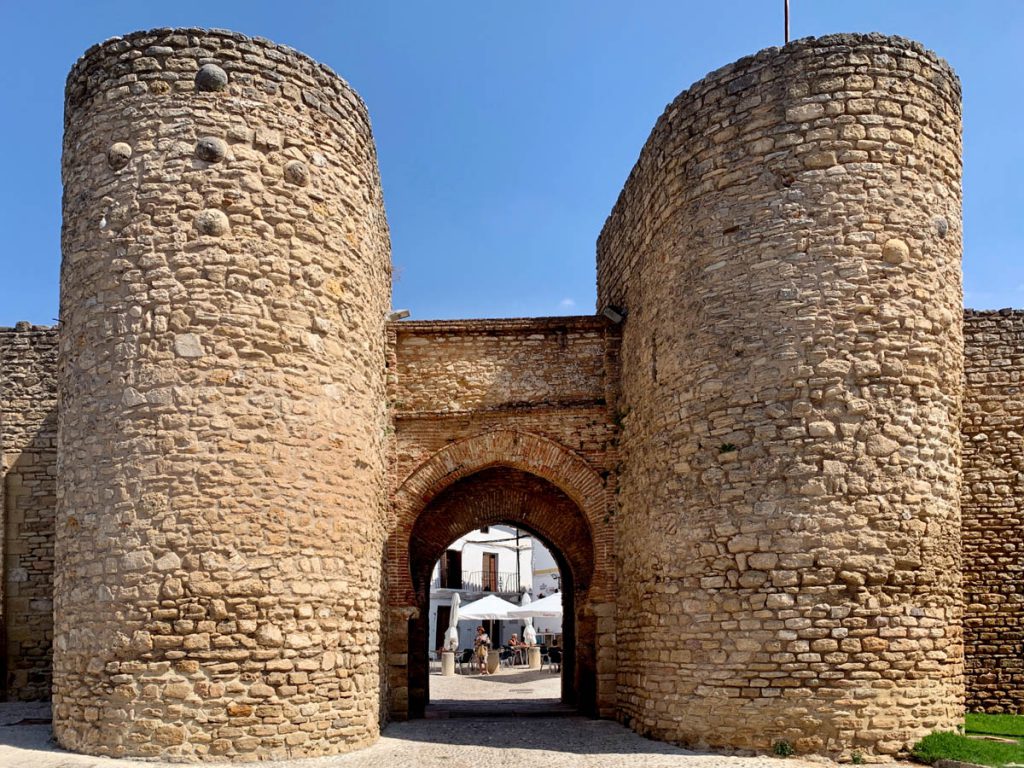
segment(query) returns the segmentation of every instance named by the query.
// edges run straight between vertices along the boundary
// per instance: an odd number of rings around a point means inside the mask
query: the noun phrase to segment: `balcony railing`
[[[461,586],[457,587],[452,586],[450,579],[448,584],[442,587],[440,578],[434,578],[431,583],[431,589],[445,588],[473,592],[517,593],[521,590],[521,583],[523,579],[514,572],[498,572],[476,571],[476,572],[463,572]]]

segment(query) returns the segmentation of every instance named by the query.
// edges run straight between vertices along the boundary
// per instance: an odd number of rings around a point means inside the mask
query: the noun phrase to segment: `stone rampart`
[[[53,598],[53,561],[56,461],[56,370],[57,336],[55,328],[19,323],[15,328],[0,328],[0,510],[2,514],[2,590],[3,670],[3,691],[7,699],[32,700],[49,698],[52,678]]]
[[[381,567],[385,530],[385,327],[390,287],[389,241],[369,120],[359,96],[329,69],[288,48],[226,32],[183,29],[136,33],[95,46],[72,68],[67,85],[63,166],[64,192],[54,670],[54,730],[63,747],[94,754],[192,759],[268,759],[342,752],[374,741],[381,721]]]
[[[598,302],[625,312],[622,352],[618,663],[620,717],[642,733],[684,743],[767,749],[776,741],[837,756],[900,753],[933,728],[952,728],[960,722],[963,698],[961,623],[958,428],[962,372],[960,87],[948,65],[915,43],[877,35],[843,35],[802,40],[740,60],[698,82],[668,106],[643,150],[598,241]]]
[[[967,708],[972,711],[1024,713],[1024,332],[1024,311],[967,311],[965,318],[965,389],[963,425],[963,547]]]

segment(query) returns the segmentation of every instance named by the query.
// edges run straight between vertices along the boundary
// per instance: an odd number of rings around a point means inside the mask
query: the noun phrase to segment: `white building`
[[[531,593],[531,599],[537,600],[561,590],[561,577],[559,569],[554,557],[548,549],[538,543],[533,552],[533,562],[532,569],[533,589]],[[562,629],[562,618],[534,618],[534,626],[537,632],[539,643],[552,644],[554,638],[560,637]]]
[[[541,580],[546,584],[557,585],[558,572],[553,555],[528,533],[507,525],[495,525],[473,531],[453,542],[435,565],[431,580],[428,637],[432,650],[442,647],[444,634],[449,624],[451,597],[454,591],[459,591],[462,606],[493,593],[514,604],[519,604],[523,593],[528,591],[534,600],[541,596],[534,587],[536,583],[535,570],[539,563],[543,573]],[[514,632],[522,637],[523,622],[500,621],[491,623],[484,622],[495,644],[505,644]],[[459,622],[460,648],[472,648],[478,622],[465,620]],[[561,629],[561,620],[538,619],[542,626],[557,625],[557,632]],[[555,591],[556,585],[544,590],[545,595]]]

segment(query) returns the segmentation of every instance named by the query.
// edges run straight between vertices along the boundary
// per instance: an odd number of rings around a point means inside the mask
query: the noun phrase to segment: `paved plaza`
[[[256,763],[269,768],[482,768],[489,766],[564,768],[802,768],[831,765],[820,759],[810,762],[762,757],[740,757],[689,751],[643,738],[616,723],[569,716],[559,709],[559,675],[547,671],[505,670],[491,677],[468,674],[448,678],[433,673],[430,678],[433,718],[389,725],[376,745],[355,753],[333,757]],[[47,704],[0,704],[0,768],[154,768],[181,764],[90,757],[65,752],[53,744]],[[539,711],[546,706],[554,712],[546,716]],[[500,708],[508,711],[508,717],[498,716]],[[480,709],[480,717],[472,715],[472,708]]]
[[[536,671],[523,668],[509,669],[503,668],[493,675],[480,675],[473,672],[447,677],[433,672],[430,676],[430,704],[426,715],[433,718],[478,716],[482,717],[538,715],[544,714],[563,715],[573,711],[560,703],[561,680],[559,674],[546,670]]]

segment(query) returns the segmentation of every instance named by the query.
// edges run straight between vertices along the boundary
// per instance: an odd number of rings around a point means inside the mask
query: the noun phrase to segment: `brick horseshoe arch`
[[[549,548],[554,548],[563,559],[560,567],[571,569],[574,582],[579,590],[589,591],[593,570],[593,545],[590,525],[575,502],[549,481],[527,472],[505,466],[493,466],[472,474],[452,484],[431,500],[416,520],[410,541],[410,569],[417,598],[421,603],[429,591],[429,580],[435,563],[452,541],[483,525],[514,524],[536,536]]]
[[[502,465],[529,472],[551,482],[576,502],[593,526],[607,511],[605,485],[600,475],[580,456],[559,443],[537,434],[512,430],[495,430],[449,444],[428,458],[404,480],[395,495],[395,508],[399,513],[400,526],[403,518],[402,512],[411,513],[413,519],[422,507],[445,488],[461,478],[490,466]]]
[[[552,439],[533,433],[511,430],[495,430],[453,442],[430,456],[405,478],[392,496],[392,528],[388,542],[388,652],[389,710],[393,720],[418,715],[422,692],[410,687],[410,681],[422,676],[414,667],[424,649],[410,648],[410,637],[419,637],[417,623],[425,620],[423,595],[418,596],[410,561],[413,532],[422,515],[431,510],[432,503],[451,488],[488,476],[492,468],[505,468],[546,481],[577,508],[580,521],[588,530],[579,529],[593,549],[593,575],[575,610],[582,634],[593,639],[597,657],[588,666],[600,661],[592,712],[609,717],[614,711],[614,590],[612,496],[600,474],[577,454]]]

